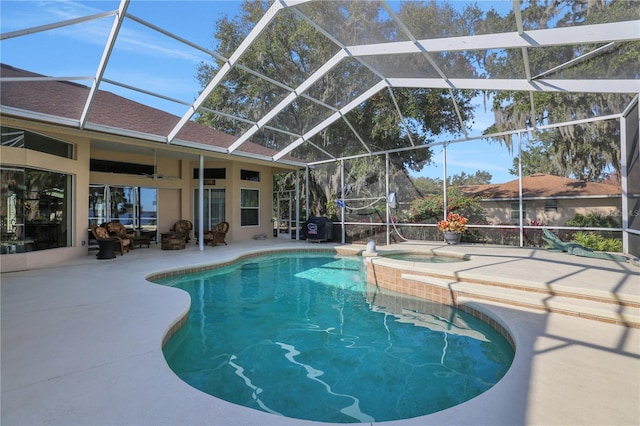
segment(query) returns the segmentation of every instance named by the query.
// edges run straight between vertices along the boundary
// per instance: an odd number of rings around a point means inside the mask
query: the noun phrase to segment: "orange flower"
[[[442,220],[437,223],[438,229],[442,231],[460,233],[464,232],[467,228],[466,223],[467,225],[468,219],[456,213],[450,212],[447,217],[447,220]]]

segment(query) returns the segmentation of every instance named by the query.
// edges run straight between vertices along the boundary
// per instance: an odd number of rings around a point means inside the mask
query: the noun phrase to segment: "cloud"
[[[127,20],[123,26],[117,42],[116,47],[137,55],[154,57],[167,59],[167,58],[190,62],[196,65],[202,61],[210,59],[206,54],[191,47],[168,37],[160,33],[142,27],[139,29],[132,28],[130,24],[137,25],[134,21]],[[141,30],[143,28],[147,31]]]

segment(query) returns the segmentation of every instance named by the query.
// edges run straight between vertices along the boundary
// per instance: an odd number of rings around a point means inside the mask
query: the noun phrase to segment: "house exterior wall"
[[[149,155],[134,154],[123,152],[114,147],[114,151],[91,149],[91,137],[133,145],[142,143],[115,136],[90,134],[77,129],[70,129],[2,116],[2,125],[34,132],[70,143],[75,145],[76,159],[67,159],[23,148],[0,147],[0,157],[2,165],[22,166],[69,174],[73,176],[72,194],[72,238],[71,247],[56,248],[23,253],[6,254],[1,256],[1,273],[46,266],[88,255],[88,215],[89,184],[96,184],[150,187],[158,188],[158,232],[168,232],[178,219],[194,220],[194,189],[198,187],[199,181],[193,178],[193,168],[199,167],[199,162],[188,160],[186,151],[183,159],[178,157],[181,149],[177,148],[175,158],[157,157],[157,173],[173,177],[164,179],[154,179],[150,177],[111,173],[90,172],[90,158],[153,165],[153,144],[143,143],[149,147]],[[205,167],[226,167],[226,179],[217,181],[215,187],[225,187],[226,219],[230,224],[227,241],[246,240],[260,233],[272,237],[272,178],[275,168],[255,160],[239,161],[229,158],[216,158],[206,157]],[[242,188],[258,189],[260,193],[260,222],[258,226],[240,227],[240,192]],[[240,173],[242,169],[260,172],[260,182],[240,180]],[[194,159],[194,152],[188,152],[189,157]],[[282,171],[280,164],[276,170]]]
[[[71,216],[72,214],[72,245],[67,247],[6,255],[1,256],[1,272],[7,272],[24,270],[47,266],[87,255],[87,228],[88,206],[89,171],[90,147],[88,139],[72,133],[66,133],[50,125],[30,123],[2,117],[2,125],[37,132],[75,145],[75,159],[68,159],[40,152],[20,148],[6,147],[0,147],[0,157],[2,165],[10,165],[34,168],[73,175]]]
[[[169,232],[177,220],[184,219],[190,219],[190,214],[188,213],[183,214],[182,201],[182,190],[174,188],[159,188],[157,196],[157,202],[158,208],[157,217],[158,223],[157,227],[158,231],[157,241],[160,242],[160,234],[164,232]]]
[[[259,233],[269,234],[272,227],[270,223],[271,209],[271,177],[269,177],[269,183],[265,182],[267,171],[258,167],[251,165],[235,163],[227,169],[227,177],[230,184],[229,187],[232,196],[227,195],[227,211],[231,214],[226,218],[230,225],[230,229],[236,239],[247,240]],[[241,205],[240,193],[242,189],[255,189],[259,190],[260,216],[258,226],[250,226],[242,227],[240,223]],[[260,182],[240,180],[240,175],[242,169],[260,172]],[[268,216],[264,215],[268,212]],[[264,211],[268,208],[267,212]]]
[[[551,226],[563,226],[567,221],[573,219],[577,213],[586,215],[591,213],[606,216],[614,216],[619,224],[621,219],[621,196],[592,198],[550,199],[522,199],[526,207],[526,216],[523,223],[528,224],[533,220]],[[491,224],[518,224],[518,219],[511,219],[511,203],[517,203],[517,200],[487,200],[479,202],[487,214],[487,221]],[[544,209],[547,201],[555,201],[558,209]]]
[[[251,239],[257,234],[272,235],[273,224],[271,223],[273,206],[272,187],[272,177],[274,172],[272,167],[255,163],[218,160],[205,160],[204,168],[226,168],[226,179],[215,179],[215,184],[205,185],[205,188],[217,188],[224,189],[226,198],[225,211],[225,217],[230,226],[227,235],[227,241],[239,240],[239,241]],[[260,217],[258,226],[241,226],[240,220],[241,208],[241,189],[259,189]],[[193,179],[193,169],[199,167],[199,162],[193,161],[188,166],[187,175],[190,181],[190,191],[192,195],[199,184],[198,179]],[[260,178],[259,182],[249,181],[240,179],[242,169],[259,173]],[[199,213],[194,210],[193,195],[191,201],[191,209],[194,217]]]

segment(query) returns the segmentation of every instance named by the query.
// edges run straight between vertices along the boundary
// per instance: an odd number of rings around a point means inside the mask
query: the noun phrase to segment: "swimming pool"
[[[339,257],[327,254],[295,254],[289,253],[255,257],[214,270],[159,279],[155,282],[184,289],[191,295],[192,304],[188,320],[165,345],[164,353],[169,365],[178,376],[195,388],[233,403],[293,418],[340,423],[384,421],[415,417],[439,411],[468,400],[489,389],[507,372],[513,358],[513,349],[499,333],[484,322],[450,307],[379,290],[366,284],[359,257]]]

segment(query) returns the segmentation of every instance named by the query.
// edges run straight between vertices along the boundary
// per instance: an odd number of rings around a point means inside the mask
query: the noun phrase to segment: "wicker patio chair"
[[[218,244],[223,244],[227,245],[226,239],[226,235],[228,231],[229,227],[229,222],[224,221],[214,226],[214,229],[205,233],[204,240],[203,240],[205,244],[212,244],[214,247]]]
[[[98,242],[102,240],[117,239],[119,244],[121,255],[123,255],[125,251],[129,251],[130,246],[131,244],[130,239],[126,238],[127,239],[122,239],[114,235],[110,235],[108,231],[105,227],[95,225],[91,225],[91,232]]]
[[[187,220],[179,220],[173,225],[172,230],[174,232],[182,234],[184,236],[185,242],[189,243],[190,239],[190,233],[193,228],[193,225],[191,221]]]
[[[125,248],[129,251],[133,247],[133,243],[132,236],[127,233],[127,230],[123,224],[115,221],[111,221],[103,225],[107,230],[110,236],[118,238],[122,240]]]

